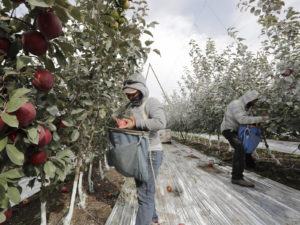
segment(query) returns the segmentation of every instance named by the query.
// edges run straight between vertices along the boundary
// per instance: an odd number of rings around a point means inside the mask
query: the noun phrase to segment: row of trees
[[[144,18],[147,14],[147,2],[139,0],[135,1],[119,0],[77,0],[75,5],[66,0],[4,0],[0,3],[1,9],[0,36],[0,56],[1,60],[0,75],[0,104],[1,108],[0,133],[0,223],[4,222],[9,214],[9,201],[18,204],[20,200],[21,187],[18,186],[18,181],[23,177],[35,177],[28,185],[33,185],[36,179],[42,183],[40,197],[42,204],[42,224],[46,224],[46,217],[45,208],[47,196],[51,195],[52,186],[64,181],[71,166],[76,165],[76,171],[69,214],[65,220],[65,225],[70,223],[79,178],[88,166],[86,162],[92,163],[94,157],[103,158],[108,145],[106,128],[112,114],[122,101],[121,89],[123,81],[133,72],[140,69],[147,58],[152,41],[148,40],[142,43],[140,38],[145,34],[151,39],[152,35],[148,29],[154,27],[156,22],[147,24]]]
[[[201,49],[193,39],[190,43],[191,48],[190,53],[192,70],[186,69],[180,84],[181,94],[174,93],[170,99],[172,103],[166,106],[169,127],[177,131],[186,132],[211,133],[219,134],[224,111],[229,102],[238,98],[249,89],[254,89],[260,92],[261,96],[254,113],[258,115],[267,115],[271,118],[265,125],[265,129],[269,134],[276,135],[287,133],[299,136],[300,118],[300,40],[299,30],[300,26],[299,13],[292,8],[284,8],[284,1],[278,0],[245,0],[241,0],[238,5],[241,10],[248,10],[258,17],[258,22],[261,26],[262,49],[257,52],[251,52],[243,42],[244,39],[238,36],[238,32],[233,28],[228,29],[228,33],[233,39],[233,43],[225,48],[222,52],[216,50],[215,44],[212,39],[207,40],[205,49]]]

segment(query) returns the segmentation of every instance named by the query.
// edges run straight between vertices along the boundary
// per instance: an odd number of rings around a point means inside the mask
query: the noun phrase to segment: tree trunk
[[[100,159],[99,162],[99,167],[100,177],[102,181],[104,178],[104,173],[102,169],[102,164]]]
[[[46,200],[45,202],[41,202],[41,225],[47,225],[47,221],[46,208]]]
[[[110,166],[108,164],[106,153],[104,153],[104,165],[105,171],[109,171],[110,170]]]
[[[80,150],[79,148],[77,163],[75,171],[75,175],[74,179],[72,192],[70,204],[68,213],[63,222],[64,225],[70,225],[71,223],[72,216],[73,214],[75,201],[77,188],[79,177],[80,170],[82,157],[81,153],[83,148],[84,147],[80,146]]]
[[[93,193],[94,191],[93,184],[94,186],[94,184],[91,177],[92,177],[93,160],[93,157],[90,162],[88,176],[89,191],[89,193]]]
[[[80,172],[78,186],[78,191],[80,202],[78,204],[79,207],[85,209],[86,207],[86,195],[84,191],[83,190],[82,184],[83,178],[83,173],[81,170]]]

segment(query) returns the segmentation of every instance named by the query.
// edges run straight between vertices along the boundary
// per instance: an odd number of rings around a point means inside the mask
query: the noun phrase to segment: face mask
[[[143,96],[144,95],[140,94],[134,98],[130,100],[132,106],[136,107],[141,105],[142,104],[142,100]]]

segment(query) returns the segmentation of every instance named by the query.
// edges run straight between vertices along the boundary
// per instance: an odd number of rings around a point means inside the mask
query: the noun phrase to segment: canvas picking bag
[[[149,176],[148,173],[148,156],[149,142],[148,135],[149,137],[149,132],[133,130],[124,129],[116,128],[109,128],[109,138],[111,145],[110,149],[108,153],[108,162],[110,166],[114,166],[118,172],[127,177],[133,177],[138,180],[146,182]]]

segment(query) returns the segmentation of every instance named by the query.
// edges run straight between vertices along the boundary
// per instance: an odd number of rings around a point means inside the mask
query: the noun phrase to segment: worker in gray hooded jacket
[[[139,74],[133,74],[124,82],[123,91],[127,96],[130,101],[127,105],[127,108],[133,113],[134,119],[125,119],[127,124],[119,128],[143,130],[150,131],[149,140],[150,144],[149,147],[149,151],[151,151],[151,158],[148,159],[148,167],[149,177],[148,182],[142,182],[136,179],[136,183],[138,198],[138,202],[139,206],[136,219],[136,225],[144,225],[159,224],[155,206],[155,180],[160,166],[162,162],[163,150],[159,137],[158,130],[165,128],[166,124],[166,120],[162,105],[156,98],[149,98],[149,92],[144,77]],[[155,175],[153,177],[153,171]]]
[[[249,116],[249,108],[255,104],[258,100],[259,94],[256,90],[248,90],[243,96],[238,99],[233,101],[227,106],[221,127],[221,131],[224,136],[229,142],[231,146],[235,149],[234,154],[232,168],[232,183],[235,184],[242,185],[240,186],[254,187],[253,183],[244,179],[243,176],[245,155],[244,148],[242,143],[238,137],[238,130],[240,125],[251,124],[255,124],[263,121],[268,119],[268,116]]]

